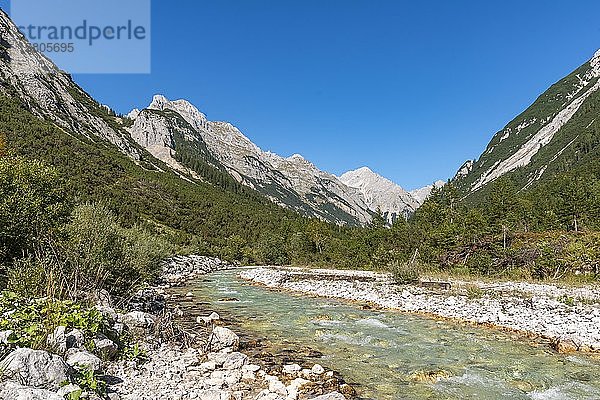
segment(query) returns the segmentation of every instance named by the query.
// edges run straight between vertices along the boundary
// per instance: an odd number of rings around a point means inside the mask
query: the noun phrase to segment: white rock
[[[346,400],[345,396],[344,396],[338,392],[333,392],[328,394],[327,394],[316,397],[311,400]]]
[[[151,314],[139,311],[133,311],[122,316],[119,321],[130,327],[138,328],[149,329],[153,327],[155,323],[155,317]]]
[[[324,373],[325,372],[324,368],[320,365],[318,364],[316,364],[312,367],[311,372],[316,375],[320,375]]]
[[[290,375],[296,374],[302,370],[301,366],[300,366],[297,364],[287,364],[289,365],[284,365],[283,370],[284,373]]]
[[[223,363],[223,368],[228,370],[233,369],[241,369],[248,361],[248,357],[244,354],[237,352],[233,352],[227,356]]]
[[[276,394],[286,397],[288,394],[286,386],[280,381],[277,379],[271,379],[269,382],[269,391]]]
[[[51,391],[43,389],[39,389],[23,386],[15,382],[9,381],[4,382],[0,382],[0,399],[7,400],[63,400],[65,398]]]
[[[209,348],[213,351],[217,351],[229,347],[235,350],[239,347],[239,337],[234,332],[227,328],[218,326],[215,326],[212,331],[210,343]]]
[[[209,317],[202,316],[198,316],[196,320],[196,322],[200,324],[209,325],[215,321],[219,320],[220,318],[219,313],[218,315],[215,311],[208,316]]]
[[[84,350],[82,351],[69,351],[67,354],[66,363],[71,366],[78,370],[87,369],[96,372],[100,372],[102,369],[102,361],[96,356]]]
[[[67,349],[66,330],[66,326],[59,326],[54,329],[53,333],[49,334],[47,338],[47,343],[50,348],[63,355]]]
[[[11,330],[8,330],[4,331],[0,331],[0,344],[8,344],[10,338],[13,333],[13,331]]]
[[[44,351],[21,348],[9,354],[0,364],[0,370],[5,378],[17,380],[23,384],[41,389],[58,390],[61,384],[69,380],[69,368],[62,358]]]
[[[56,394],[62,399],[66,398],[69,394],[79,391],[83,392],[81,388],[78,386],[73,384],[69,384],[62,387],[58,390]]]

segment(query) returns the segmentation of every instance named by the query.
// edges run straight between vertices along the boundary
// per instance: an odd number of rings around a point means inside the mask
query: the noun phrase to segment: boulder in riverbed
[[[215,321],[219,320],[220,318],[219,314],[215,313],[217,312],[212,312],[208,317],[202,316],[198,316],[196,320],[197,323],[202,324],[209,325]]]
[[[218,351],[228,347],[232,348],[233,350],[237,350],[239,346],[239,336],[229,329],[224,327],[216,326],[213,329],[210,339],[209,346],[208,346],[211,351]]]

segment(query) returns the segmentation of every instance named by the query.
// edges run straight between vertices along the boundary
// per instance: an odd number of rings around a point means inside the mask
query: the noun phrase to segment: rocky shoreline
[[[218,314],[206,309],[206,315],[198,318],[193,329],[183,329],[172,321],[184,313],[177,307],[171,310],[167,305],[168,289],[181,285],[204,274],[234,267],[218,259],[198,256],[177,256],[166,261],[163,266],[163,273],[158,286],[140,291],[127,303],[125,311],[114,309],[106,293],[100,296],[96,308],[111,325],[111,332],[131,331],[139,340],[131,357],[114,359],[119,345],[106,336],[85,337],[83,332],[59,327],[47,338],[52,344],[53,352],[21,348],[13,350],[0,363],[0,400],[108,399],[113,400],[185,400],[189,399],[212,400],[306,400],[341,400],[352,398],[353,390],[339,379],[333,371],[327,371],[318,364],[303,367],[298,364],[286,364],[267,369],[240,351],[240,337],[224,325]],[[76,384],[74,376],[92,370],[107,389],[102,396]],[[94,342],[93,351],[88,351],[89,340]],[[348,398],[339,392],[351,393]],[[100,384],[95,382],[87,382],[92,386]]]
[[[452,282],[452,290],[433,289],[412,285],[403,286],[393,285],[391,275],[366,271],[327,270],[292,268],[259,267],[242,271],[240,275],[243,279],[275,289],[286,290],[324,297],[369,303],[377,307],[427,315],[518,332],[530,337],[539,337],[548,340],[554,349],[562,353],[577,352],[600,352],[600,290],[593,288],[566,288],[553,285],[510,282],[492,284],[476,281],[470,282],[458,281]]]

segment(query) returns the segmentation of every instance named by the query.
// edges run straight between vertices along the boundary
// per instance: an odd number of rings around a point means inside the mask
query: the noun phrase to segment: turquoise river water
[[[268,337],[271,342],[292,343],[299,346],[308,346],[325,354],[318,362],[327,368],[337,370],[350,382],[357,382],[360,398],[381,400],[396,399],[512,399],[587,400],[600,399],[600,359],[582,355],[565,356],[556,354],[544,345],[536,345],[516,338],[511,334],[461,325],[393,311],[365,310],[348,303],[278,292],[247,284],[231,270],[208,275],[194,287],[194,298],[210,304],[215,310],[225,312],[235,317],[245,331]],[[218,300],[233,296],[240,302],[226,302]],[[441,379],[421,379],[433,376]]]

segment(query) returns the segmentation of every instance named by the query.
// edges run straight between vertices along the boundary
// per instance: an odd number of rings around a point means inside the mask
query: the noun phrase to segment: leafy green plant
[[[99,379],[95,372],[88,368],[82,368],[76,372],[75,377],[75,382],[79,387],[85,391],[95,393],[101,396],[105,396],[107,386],[105,382]]]
[[[123,351],[123,355],[126,359],[143,363],[147,362],[149,358],[146,351],[140,347],[139,343],[136,342],[132,345],[125,347]]]
[[[0,330],[13,330],[11,345],[40,349],[47,348],[46,338],[59,326],[64,326],[68,329],[79,329],[88,337],[93,337],[96,333],[105,331],[106,327],[102,314],[94,308],[89,308],[71,301],[61,301],[44,298],[40,299],[29,299],[23,298],[12,292],[3,292],[0,296]]]
[[[576,306],[575,305],[575,299],[567,295],[562,295],[564,296],[560,296],[557,300],[562,303],[570,307]]]

